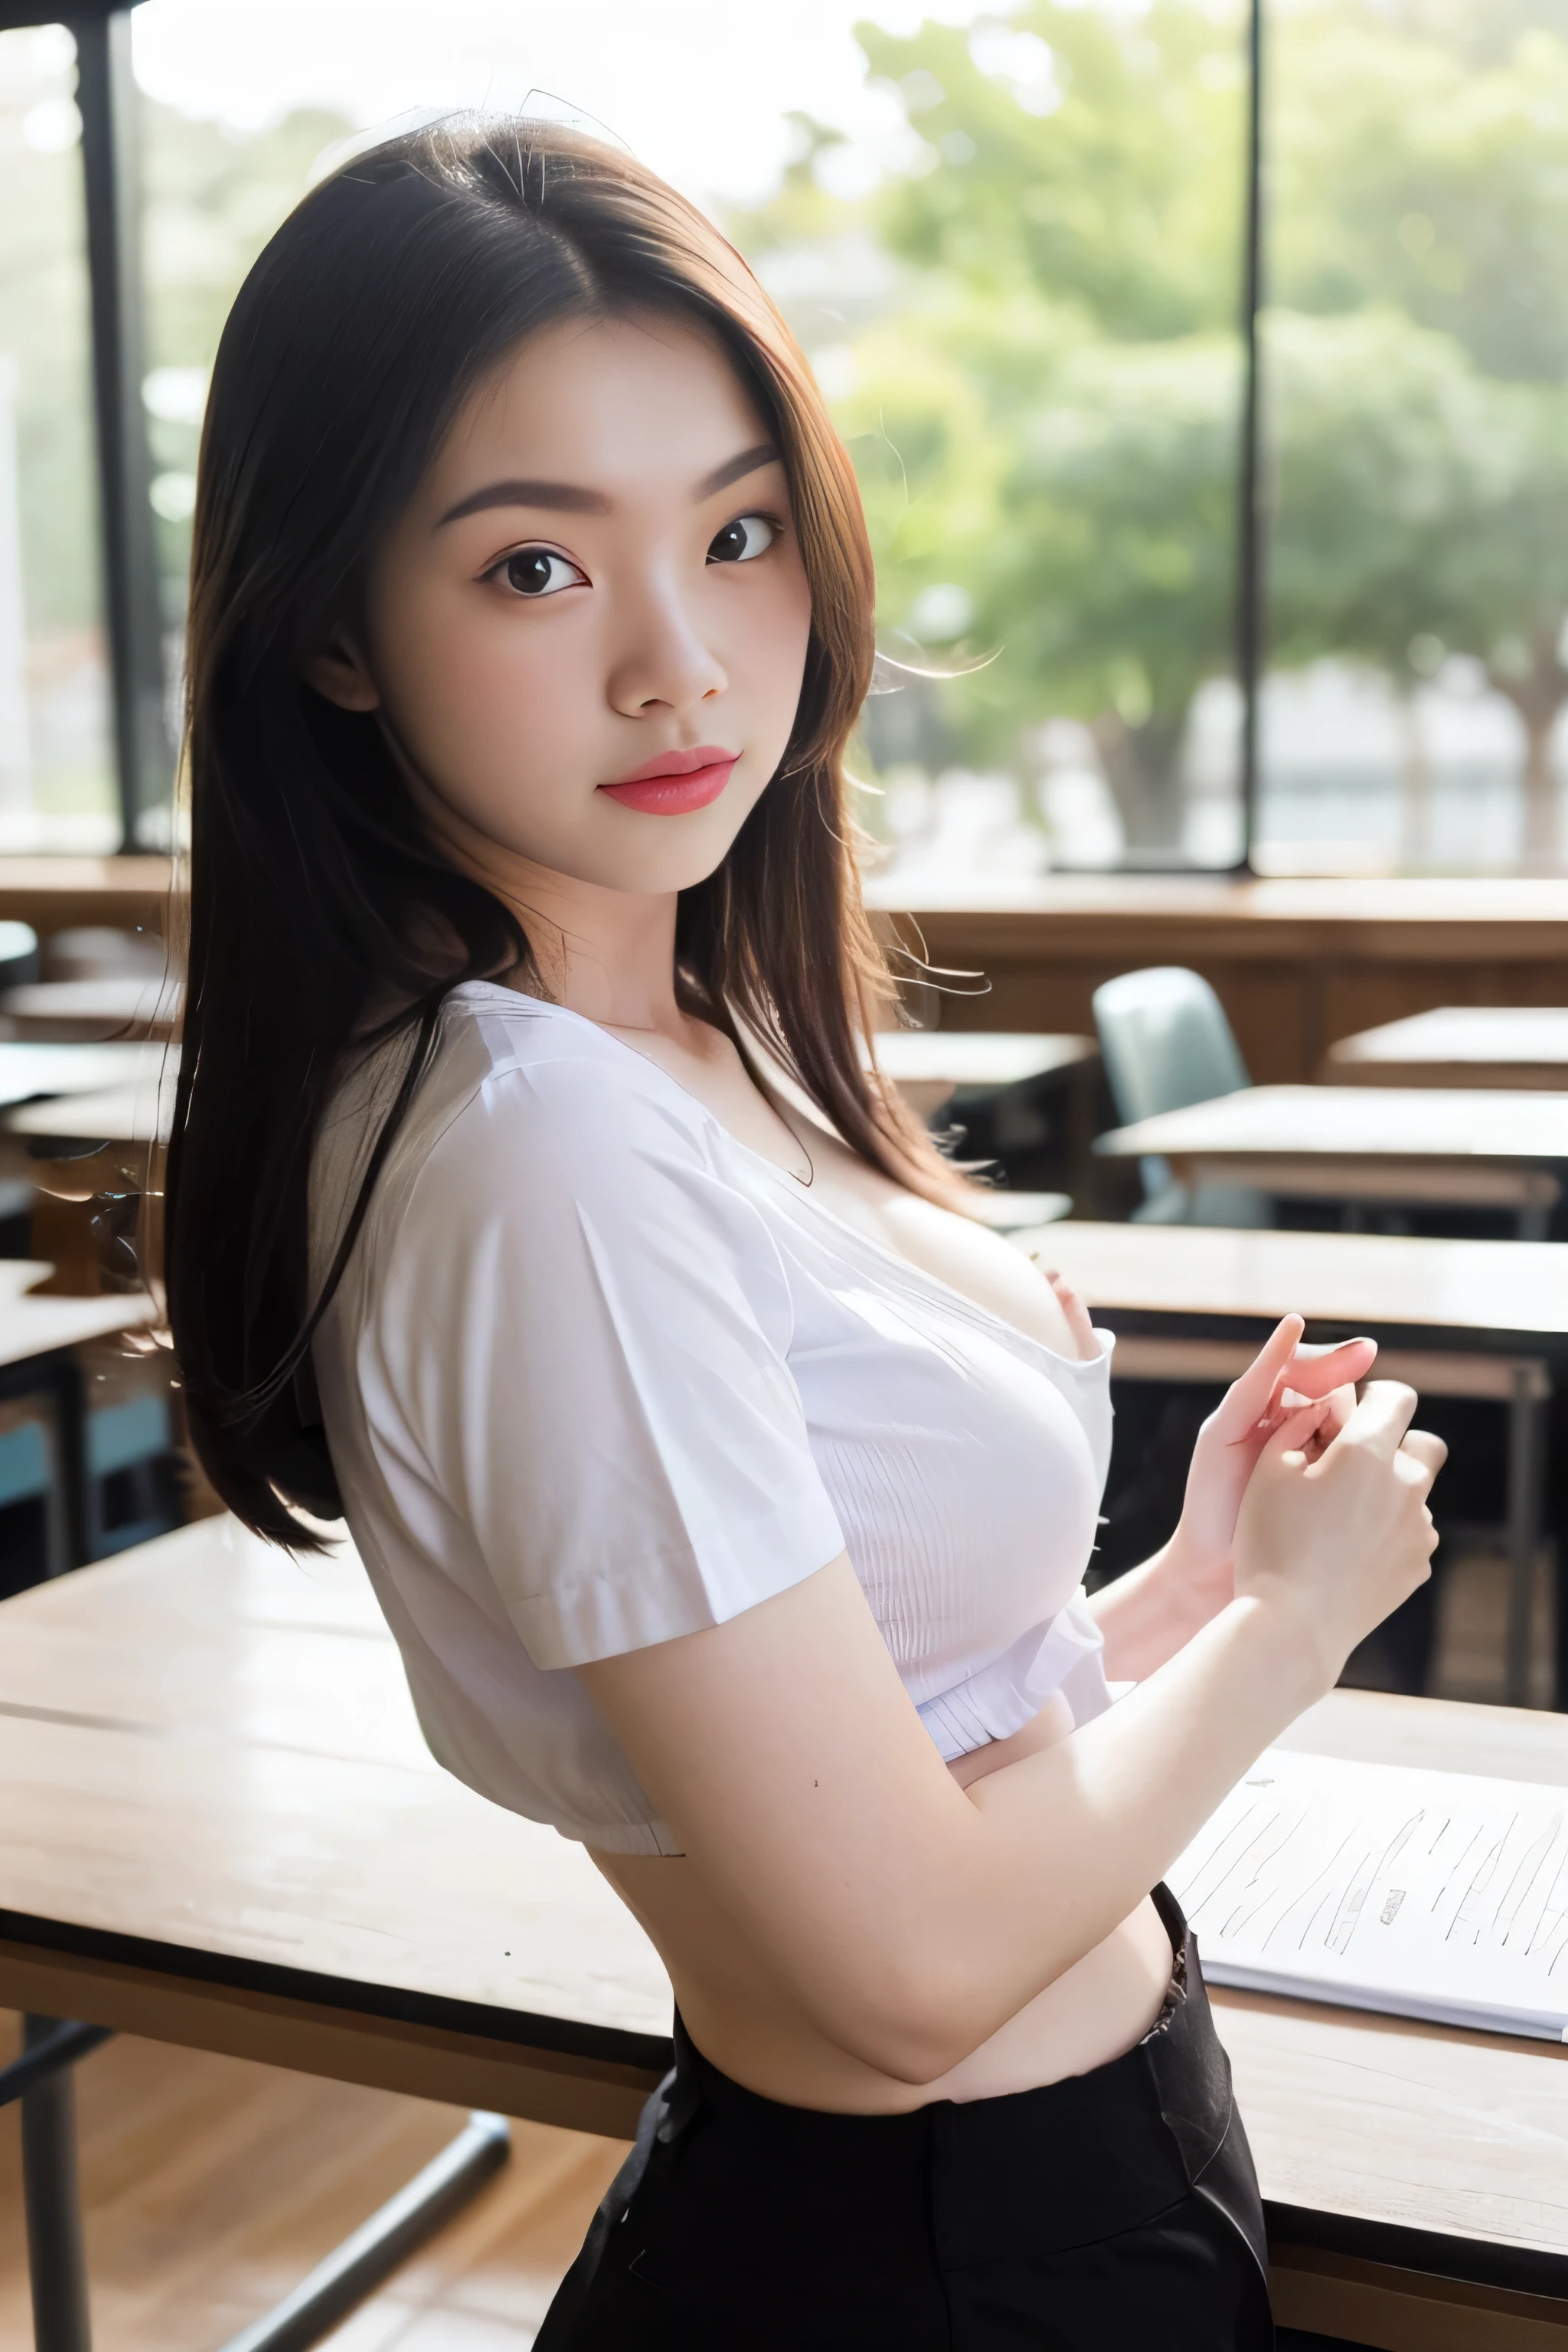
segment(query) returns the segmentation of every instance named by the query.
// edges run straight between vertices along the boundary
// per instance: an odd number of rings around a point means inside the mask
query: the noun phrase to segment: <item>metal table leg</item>
[[[90,2352],[90,2330],[77,2168],[72,2060],[102,2036],[94,2030],[77,2029],[78,2039],[67,2042],[72,2030],[53,2019],[31,2015],[24,2018],[24,2058],[50,2045],[58,2054],[21,2095],[24,2190],[36,2352]]]
[[[463,2131],[410,2182],[339,2246],[281,2304],[228,2341],[221,2352],[306,2352],[460,2208],[510,2157],[510,2127],[503,2116],[475,2112]]]
[[[30,2015],[24,2019],[24,2053],[0,2072],[0,2105],[21,2101],[24,2179],[36,2352],[91,2352],[87,2284],[77,2171],[72,2066],[110,2035],[104,2028]],[[229,2341],[223,2352],[306,2352],[464,2205],[510,2157],[510,2125],[497,2114],[475,2113],[457,2137],[362,2226],[331,2252],[283,2302]]]
[[[1551,1382],[1542,1363],[1527,1360],[1514,1366],[1509,1413],[1508,1543],[1510,1565],[1510,1589],[1507,1635],[1506,1703],[1521,1706],[1530,1704],[1534,1586],[1542,1526],[1545,1459],[1545,1419]]]
[[[29,2015],[24,2019],[24,2054],[0,2072],[0,2105],[21,2100],[24,2179],[36,2352],[91,2352],[87,2284],[77,2171],[72,2065],[110,2035],[106,2028]],[[362,2226],[331,2252],[283,2302],[229,2341],[222,2352],[306,2352],[470,2199],[510,2157],[510,2125],[499,2115],[474,2113],[458,2137]]]

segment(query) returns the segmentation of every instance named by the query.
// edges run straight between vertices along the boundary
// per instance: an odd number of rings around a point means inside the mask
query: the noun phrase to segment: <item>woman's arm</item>
[[[1406,1430],[1415,1402],[1410,1391],[1378,1383],[1317,1461],[1301,1449],[1323,1416],[1316,1405],[1293,1417],[1266,1446],[1243,1505],[1237,1547],[1237,1598],[1121,1705],[1063,1742],[959,1790],[909,1703],[847,1559],[721,1626],[577,1670],[689,1859],[817,2030],[863,2062],[913,2084],[935,2080],[1110,1933],[1140,1902],[1264,1746],[1331,1684],[1353,1643],[1426,1578],[1434,1538],[1425,1496],[1442,1456],[1440,1442]]]

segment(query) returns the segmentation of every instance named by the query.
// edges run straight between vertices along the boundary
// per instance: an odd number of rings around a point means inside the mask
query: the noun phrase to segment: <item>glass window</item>
[[[64,26],[0,32],[0,852],[32,850],[112,851],[120,843],[119,804],[113,772],[96,489],[89,320],[74,42]]]
[[[1267,614],[1273,661],[1260,701],[1261,797],[1256,863],[1273,871],[1500,870],[1563,866],[1568,628],[1568,6],[1542,0],[1296,0],[1270,10],[1266,84],[1270,228],[1263,341],[1267,457],[1272,484]]]
[[[147,371],[142,387],[152,462],[151,486],[171,674],[180,674],[197,452],[208,380],[225,319],[241,281],[268,237],[310,185],[312,170],[353,128],[347,117],[313,107],[292,108],[279,123],[257,130],[188,112],[143,95],[141,121]]]
[[[1242,849],[1232,656],[1245,75],[1241,0],[1155,0],[1142,12],[1031,1],[1002,20],[983,0],[952,0],[936,23],[910,0],[884,0],[865,24],[865,0],[800,0],[783,46],[775,10],[689,0],[672,14],[609,0],[520,28],[510,8],[464,0],[444,12],[388,9],[367,42],[363,7],[149,0],[134,18],[143,92],[154,488],[171,600],[183,573],[201,396],[225,309],[251,257],[333,141],[452,107],[535,102],[608,129],[723,218],[761,269],[805,342],[859,467],[876,538],[887,664],[863,731],[867,820],[889,839],[896,872],[1006,884],[1050,866],[1235,862]]]
[[[620,137],[730,226],[799,331],[860,471],[879,564],[882,665],[858,754],[895,876],[1006,887],[1052,866],[1231,866],[1243,855],[1240,697],[1234,668],[1247,0],[797,0],[782,46],[775,11],[721,0],[602,0],[523,25],[507,0],[387,6],[368,39],[365,0],[146,0],[133,19],[142,103],[148,425],[171,681],[177,681],[195,450],[221,320],[249,263],[284,213],[345,143],[458,109],[532,105]],[[1267,0],[1262,470],[1268,522],[1255,863],[1274,871],[1559,869],[1568,859],[1568,0]],[[0,37],[0,845],[106,847],[116,838],[96,530],[79,145],[70,35],[47,26]]]
[[[857,156],[823,126],[803,118],[783,194],[742,226],[744,239],[808,347],[861,472],[878,556],[886,674],[865,718],[865,747],[883,790],[872,820],[894,846],[893,873],[910,883],[1017,878],[1052,866],[1234,865],[1243,853],[1234,648],[1245,78],[1242,11],[1160,0],[1141,13],[1036,3],[998,22],[924,26],[907,37],[858,27],[873,85],[897,99],[909,141],[894,169],[865,191]]]

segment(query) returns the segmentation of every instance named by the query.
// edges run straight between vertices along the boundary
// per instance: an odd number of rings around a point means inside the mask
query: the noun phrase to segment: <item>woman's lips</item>
[[[708,806],[722,793],[739,754],[726,752],[698,767],[640,776],[617,783],[601,785],[598,790],[621,804],[647,814],[671,814],[689,813]]]

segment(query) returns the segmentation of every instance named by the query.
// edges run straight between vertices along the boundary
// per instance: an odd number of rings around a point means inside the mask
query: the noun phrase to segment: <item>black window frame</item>
[[[64,10],[41,7],[37,0],[0,0],[0,32],[62,23],[76,40],[89,297],[93,420],[98,478],[102,598],[110,661],[114,765],[121,824],[121,854],[146,854],[146,818],[170,802],[175,757],[168,729],[160,582],[151,498],[152,459],[142,393],[145,366],[145,310],[141,263],[137,96],[132,69],[130,6],[96,0]]]

